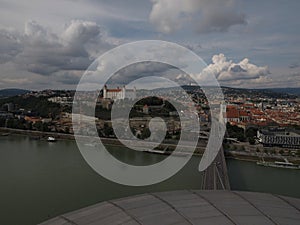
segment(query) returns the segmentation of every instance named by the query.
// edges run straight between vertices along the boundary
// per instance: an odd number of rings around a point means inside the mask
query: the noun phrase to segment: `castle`
[[[126,87],[124,86],[121,88],[118,87],[114,89],[108,89],[106,84],[103,89],[103,98],[106,99],[118,100],[121,99],[135,99],[136,97],[136,88],[132,89],[126,89]]]

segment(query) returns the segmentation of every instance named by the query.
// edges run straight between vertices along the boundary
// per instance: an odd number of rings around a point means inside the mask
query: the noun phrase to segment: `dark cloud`
[[[77,85],[79,83],[81,76],[83,73],[83,71],[60,71],[54,74],[53,75],[56,81],[65,85]]]
[[[0,64],[3,63],[5,63],[12,60],[14,57],[22,51],[22,45],[20,44],[20,40],[18,39],[18,35],[11,31],[6,30],[2,29],[1,31],[0,29]]]
[[[1,61],[12,61],[17,64],[20,68],[24,69],[30,72],[42,75],[49,75],[62,70],[85,70],[92,63],[94,56],[89,53],[89,44],[93,43],[93,49],[94,53],[98,53],[95,49],[103,50],[104,47],[108,48],[112,46],[104,40],[103,41],[101,30],[97,24],[93,22],[75,20],[70,22],[62,34],[56,34],[47,29],[34,21],[26,22],[24,34],[14,38],[8,33],[1,33],[0,38],[1,47],[3,43],[7,48],[0,47],[0,51],[3,50],[7,54],[2,54],[2,58]]]
[[[236,25],[247,24],[246,18],[245,14],[238,12],[237,5],[235,0],[187,0],[183,1],[165,0],[152,0],[153,3],[153,7],[149,17],[151,22],[156,26],[157,30],[164,33],[170,33],[183,27],[190,26],[199,33],[218,32],[225,32],[232,26]]]
[[[230,8],[223,7],[225,8],[214,8],[210,11],[204,11],[204,14],[202,20],[204,21],[199,21],[198,23],[198,27],[196,29],[199,33],[216,32],[224,32],[228,31],[231,26],[238,25],[246,25],[247,23],[245,14],[235,12],[233,8],[229,7]],[[201,20],[201,16],[200,19]]]
[[[289,65],[289,68],[294,69],[300,67],[299,63],[293,63]]]
[[[201,44],[193,44],[187,43],[189,44],[184,44],[182,45],[192,51],[197,52],[203,48]]]
[[[170,65],[162,63],[156,62],[139,62],[141,63],[136,63],[123,68],[113,75],[108,82],[110,85],[110,83],[121,84],[127,84],[137,79],[152,76],[166,77],[170,74],[177,70],[178,74],[178,70],[174,67]]]

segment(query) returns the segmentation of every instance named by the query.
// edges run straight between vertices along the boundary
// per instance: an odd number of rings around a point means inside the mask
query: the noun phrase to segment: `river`
[[[32,140],[25,136],[9,136],[0,138],[0,224],[7,225],[33,225],[58,215],[103,201],[147,192],[153,192],[183,189],[200,189],[201,176],[197,169],[200,157],[193,157],[185,167],[173,177],[161,183],[145,187],[129,187],[110,182],[93,171],[83,159],[74,141],[59,141],[55,143]],[[275,193],[300,198],[300,170],[291,170],[261,167],[254,163],[234,160],[227,160],[230,182],[233,190],[242,190]],[[133,151],[118,147],[110,147],[110,151],[118,158],[130,163],[140,165],[152,164],[165,158],[164,156]]]

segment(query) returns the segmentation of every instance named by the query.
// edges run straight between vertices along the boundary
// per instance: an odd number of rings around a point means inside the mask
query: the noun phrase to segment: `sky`
[[[300,1],[296,0],[164,0],[56,0],[49,1],[39,0],[22,1],[18,0],[0,0],[0,89],[7,88],[19,88],[35,90],[52,89],[75,89],[81,77],[90,64],[100,55],[122,44],[143,40],[160,40],[174,42],[190,49],[200,56],[209,65],[204,69],[215,76],[221,85],[244,88],[300,87]],[[136,70],[131,69],[117,75],[125,80],[126,72],[139,73],[148,68],[144,66],[137,66]],[[166,73],[166,68],[160,65],[156,68],[152,68],[146,74],[153,72],[157,74]],[[176,77],[184,78],[180,73]]]

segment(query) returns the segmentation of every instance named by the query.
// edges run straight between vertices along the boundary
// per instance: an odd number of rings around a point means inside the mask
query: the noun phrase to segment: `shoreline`
[[[0,127],[0,136],[17,135],[21,135],[29,137],[38,137],[39,139],[46,140],[50,136],[55,138],[58,140],[68,140],[75,141],[75,138],[73,134],[69,134],[50,132],[44,132],[38,131],[26,130],[7,128]],[[252,162],[256,162],[261,160],[261,156],[255,155],[252,153],[233,151],[225,151],[225,158],[238,160],[243,161]],[[125,147],[118,139],[110,138],[100,138],[104,145],[118,147]],[[206,148],[202,146],[198,146],[193,154],[193,156],[201,157],[205,149]],[[283,158],[282,156],[275,156],[265,155],[264,158],[265,161],[273,161],[279,160]],[[142,151],[146,153],[155,154],[170,155],[173,151],[167,150],[163,152],[156,151]],[[163,143],[158,146],[161,148],[175,148],[176,144]],[[300,163],[300,157],[294,157],[292,158],[288,157],[290,162],[296,163]],[[183,150],[182,153],[186,153]],[[85,138],[90,138],[88,137],[82,137]]]
[[[45,138],[49,136],[55,137],[56,139],[63,140],[75,140],[75,139],[73,134],[69,134],[50,132],[45,132],[29,130],[14,129],[10,128],[6,128],[0,127],[0,137],[2,133],[3,134],[14,134],[23,135],[31,137],[36,137]]]
[[[8,128],[4,128],[0,127],[0,138],[1,136],[14,135],[22,135],[30,137],[38,137],[43,140],[46,140],[49,136],[53,137],[58,140],[75,140],[74,134],[69,134],[50,132],[46,132],[27,130],[16,129]],[[125,147],[118,139],[114,138],[106,138],[102,137],[100,138],[104,145]],[[172,143],[160,143],[162,144],[158,144],[158,150],[169,148],[168,149],[174,150],[177,145]],[[195,151],[198,151],[193,155],[198,155],[202,156],[203,153],[205,149],[205,146],[198,145]],[[93,137],[85,136],[79,137],[81,136],[78,137],[83,140],[93,141]],[[165,151],[166,155],[173,153],[171,152],[173,151],[168,150]],[[182,146],[182,148],[189,147],[187,146]],[[125,142],[129,140],[124,140]],[[145,146],[140,146],[141,148]]]

